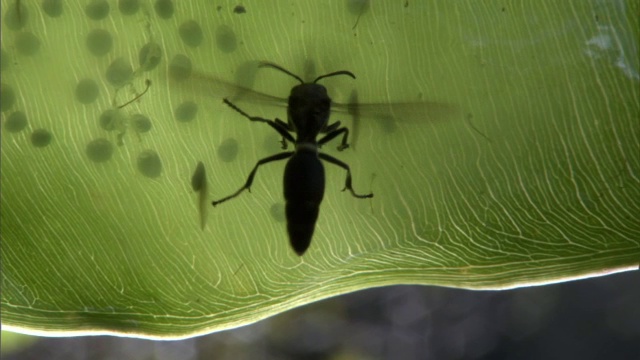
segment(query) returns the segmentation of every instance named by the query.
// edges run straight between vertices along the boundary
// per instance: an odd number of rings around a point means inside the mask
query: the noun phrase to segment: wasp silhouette
[[[239,195],[245,190],[250,190],[257,171],[261,165],[280,160],[288,159],[284,173],[284,185],[285,209],[288,233],[291,246],[298,255],[303,255],[310,245],[325,189],[325,175],[322,160],[342,168],[347,171],[344,190],[349,190],[355,198],[372,198],[373,194],[358,194],[353,190],[351,171],[348,165],[332,156],[320,152],[318,148],[342,134],[342,140],[337,149],[341,151],[349,147],[348,140],[349,130],[338,121],[329,124],[331,101],[324,86],[316,83],[321,79],[339,75],[345,75],[355,79],[355,74],[345,70],[333,72],[317,77],[313,82],[305,83],[300,77],[277,65],[270,63],[260,63],[261,67],[273,68],[297,79],[301,83],[291,89],[287,109],[287,123],[277,118],[273,120],[249,115],[225,98],[224,103],[251,121],[266,123],[282,136],[282,149],[286,150],[289,142],[295,145],[295,151],[286,151],[258,160],[243,186],[231,195],[212,202],[213,207]],[[315,140],[320,134],[325,134],[321,139]]]

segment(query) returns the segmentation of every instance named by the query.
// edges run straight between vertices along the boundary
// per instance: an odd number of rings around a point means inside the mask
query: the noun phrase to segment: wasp
[[[277,118],[273,120],[249,115],[226,98],[222,101],[249,121],[264,123],[271,127],[282,136],[282,149],[287,151],[288,143],[294,144],[294,150],[281,152],[259,160],[250,173],[244,185],[233,194],[212,202],[213,207],[236,197],[246,190],[250,190],[258,168],[262,165],[273,162],[288,159],[284,172],[283,183],[287,228],[290,244],[294,251],[301,256],[305,253],[311,242],[325,189],[325,171],[322,161],[338,166],[346,171],[346,179],[343,191],[349,190],[354,197],[360,199],[373,198],[373,193],[363,194],[356,193],[352,186],[352,177],[349,165],[330,155],[320,152],[320,147],[337,137],[342,136],[341,144],[336,149],[343,151],[349,147],[348,141],[349,129],[341,125],[340,121],[329,123],[332,102],[325,87],[317,82],[328,77],[343,75],[356,79],[355,75],[349,71],[344,70],[332,72],[318,77],[308,84],[298,76],[275,64],[264,62],[259,66],[278,70],[298,80],[300,84],[291,89],[287,105],[287,123]],[[324,135],[318,140],[320,134]]]

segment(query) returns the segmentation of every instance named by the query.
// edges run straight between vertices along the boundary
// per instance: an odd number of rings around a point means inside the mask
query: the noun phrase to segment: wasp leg
[[[295,144],[295,138],[287,131],[290,131],[284,122],[278,119],[275,120],[275,121],[259,117],[251,116],[242,110],[225,98],[223,102],[242,115],[247,118],[251,121],[261,122],[267,124],[277,131],[283,138],[282,144],[284,150],[286,147],[286,142],[283,140],[287,140]]]
[[[285,122],[275,117],[274,121],[277,125],[283,129],[285,129],[289,132],[293,132],[294,130],[290,123],[285,123]],[[285,150],[289,147],[286,140],[288,139],[283,136],[280,142],[281,144],[281,149]]]
[[[275,121],[274,122],[278,124],[278,126],[283,127],[281,128],[285,129],[290,132],[293,132],[294,130],[291,124],[285,122],[277,118],[273,120]]]
[[[292,151],[287,152],[282,152],[262,159],[257,162],[250,174],[245,184],[238,190],[234,193],[228,196],[218,200],[212,201],[212,205],[215,206],[220,204],[237,196],[245,190],[249,190],[249,191],[259,166],[271,162],[281,160],[291,157],[295,153]]]
[[[329,133],[339,128],[341,124],[340,120],[335,122],[325,127],[322,132],[325,133]]]
[[[323,137],[318,141],[318,146],[322,146],[323,144],[344,133],[341,144],[337,148],[340,152],[346,149],[350,146],[347,142],[349,131],[347,127],[343,127],[331,131]],[[333,128],[339,126],[339,122],[329,125],[329,128]]]
[[[373,193],[361,195],[356,193],[352,187],[352,180],[350,168],[347,164],[329,155],[322,153],[318,153],[319,157],[324,160],[335,165],[339,166],[347,171],[347,175],[345,183],[345,186],[342,191],[349,190],[354,197],[359,198],[373,198]]]

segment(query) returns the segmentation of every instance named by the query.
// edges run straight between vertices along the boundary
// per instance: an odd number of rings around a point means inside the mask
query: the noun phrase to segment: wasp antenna
[[[323,78],[339,75],[346,75],[354,79],[356,79],[356,76],[352,73],[350,71],[342,70],[343,71],[338,71],[322,75],[316,78],[313,82],[314,83]]]
[[[264,61],[259,63],[259,67],[264,67],[273,68],[277,70],[281,71],[293,77],[299,81],[300,83],[304,84],[304,81],[298,76],[280,66],[276,64]]]

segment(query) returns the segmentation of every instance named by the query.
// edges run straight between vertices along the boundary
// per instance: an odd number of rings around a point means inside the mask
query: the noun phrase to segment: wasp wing
[[[459,107],[451,103],[432,101],[401,102],[389,103],[360,103],[357,90],[353,90],[347,103],[332,102],[332,112],[337,113],[349,114],[352,119],[350,146],[355,147],[360,129],[361,119],[366,118],[371,119],[380,126],[384,132],[389,133],[396,131],[398,123],[413,122],[441,122],[450,119],[460,112]],[[237,70],[234,83],[202,72],[193,71],[187,79],[170,79],[174,85],[190,93],[216,98],[221,100],[226,98],[233,102],[245,102],[282,107],[287,107],[287,99],[251,89],[257,72],[260,67],[261,62],[247,62]]]
[[[234,73],[234,81],[228,81],[214,76],[201,71],[191,69],[189,65],[187,70],[179,68],[177,72],[170,67],[169,72],[169,79],[172,86],[188,93],[198,95],[202,95],[215,98],[222,100],[226,98],[233,102],[245,102],[276,105],[282,107],[286,106],[287,101],[285,98],[269,95],[252,89],[255,82],[257,73],[260,68],[261,62],[255,61],[247,61],[239,66]],[[180,76],[173,76],[177,73]],[[185,72],[189,75],[184,76]]]
[[[366,118],[371,119],[380,126],[383,131],[387,133],[392,133],[396,131],[399,123],[405,123],[444,122],[460,115],[460,108],[456,105],[450,103],[433,101],[411,102],[381,103],[359,103],[357,90],[353,90],[350,96],[348,103],[332,103],[332,110],[337,113],[345,113],[350,115],[353,122],[352,128],[351,145],[355,148],[360,127],[361,119]]]
[[[209,75],[201,73],[195,73],[186,81],[180,81],[177,85],[188,92],[220,99],[220,102],[226,98],[233,102],[240,101],[244,101],[263,104],[271,104],[281,106],[286,106],[287,99],[270,95],[254,90],[246,86],[238,85],[228,81]]]

